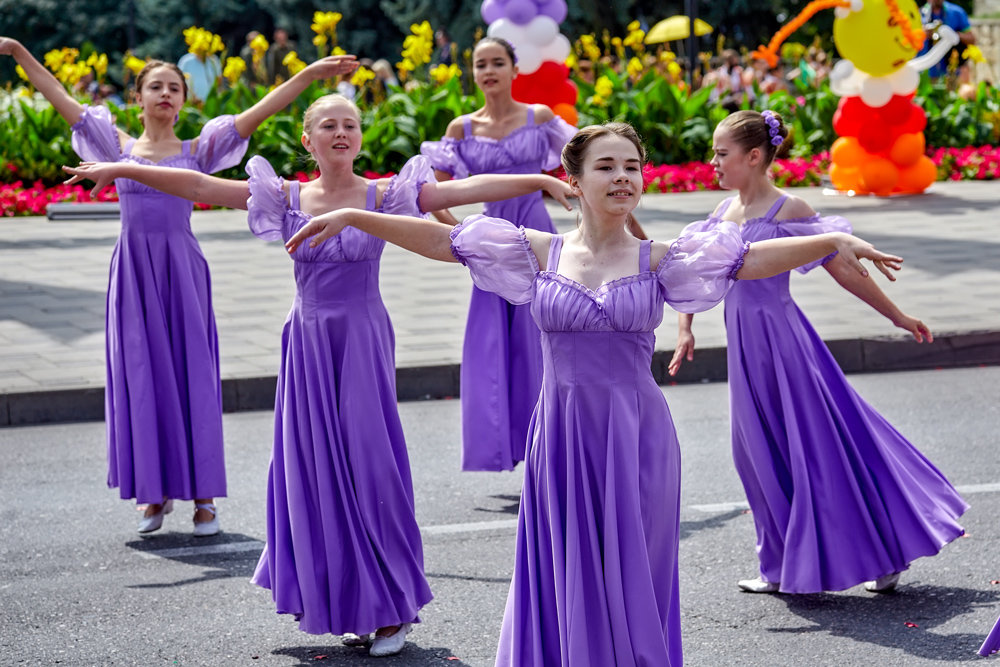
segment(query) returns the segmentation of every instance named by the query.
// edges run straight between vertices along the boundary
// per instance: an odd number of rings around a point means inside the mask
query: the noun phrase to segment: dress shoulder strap
[[[764,220],[771,221],[781,208],[782,206],[789,197],[786,195],[782,195],[772,206],[766,215]]]
[[[192,140],[188,139],[182,141],[182,149],[181,153],[186,156],[191,154],[190,147]]]
[[[300,182],[297,180],[289,181],[289,197],[290,207],[294,210],[301,210],[300,201]]]
[[[468,114],[463,117],[463,129],[465,138],[469,138],[473,136],[473,133],[471,117]]]
[[[130,137],[124,146],[122,150],[122,155],[130,155],[136,141],[136,138]]]
[[[526,125],[530,126],[534,124],[534,110],[533,106],[529,103],[527,110]]]
[[[730,206],[734,198],[735,197],[731,196],[723,200],[717,213],[715,217],[721,218],[726,212]]]
[[[641,240],[639,260],[639,273],[645,273],[651,271],[650,261],[652,240]]]
[[[561,252],[563,237],[556,234],[551,237],[549,250],[546,265],[546,270],[550,272],[556,272]]]
[[[377,187],[377,180],[371,180],[368,185],[366,195],[366,210],[372,211],[376,211]]]

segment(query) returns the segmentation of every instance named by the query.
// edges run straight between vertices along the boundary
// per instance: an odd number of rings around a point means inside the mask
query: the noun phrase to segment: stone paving
[[[15,405],[43,407],[60,397],[86,396],[93,413],[105,380],[103,323],[108,264],[118,230],[118,221],[48,221],[41,217],[0,220],[0,425],[47,419],[43,416],[14,416]],[[906,263],[897,283],[879,282],[904,310],[923,319],[944,341],[933,346],[905,346],[920,367],[1000,362],[1000,185],[993,182],[938,182],[924,195],[883,199],[843,197],[814,187],[794,190],[822,213],[843,215],[853,222],[856,233],[885,250],[905,256]],[[227,403],[227,407],[262,407],[278,367],[279,334],[294,291],[290,262],[278,243],[263,243],[248,232],[243,211],[195,212],[192,225],[212,268],[214,303],[220,337],[222,375],[230,393],[257,385],[255,405]],[[384,255],[381,286],[396,332],[401,398],[454,393],[471,280],[462,266],[431,261],[389,245]],[[793,295],[824,339],[832,344],[873,340],[903,341],[904,334],[820,271],[793,277]],[[672,239],[686,223],[703,217],[721,200],[722,192],[646,195],[636,215],[652,239]],[[695,333],[701,358],[720,361],[725,342],[721,307],[695,317]],[[668,310],[656,336],[661,363],[674,344],[676,319]],[[550,203],[549,209],[560,231],[575,225],[575,214]],[[459,216],[477,211],[476,206],[456,210]],[[696,365],[686,379],[698,379]],[[879,368],[874,357],[865,368]]]

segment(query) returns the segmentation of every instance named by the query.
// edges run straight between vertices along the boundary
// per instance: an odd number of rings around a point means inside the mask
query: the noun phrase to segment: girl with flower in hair
[[[932,555],[964,532],[956,520],[968,507],[950,483],[921,453],[853,390],[828,349],[790,297],[788,271],[767,279],[737,283],[725,298],[733,456],[746,492],[756,529],[760,577],[737,582],[740,589],[750,592],[809,593],[842,590],[863,583],[870,592],[892,591],[901,573],[917,557]],[[722,201],[707,220],[690,224],[683,234],[703,233],[735,222],[747,242],[839,231],[850,232],[850,223],[838,216],[820,217],[807,203],[776,188],[768,175],[773,158],[787,143],[788,132],[778,113],[743,110],[730,115],[714,130],[712,162],[722,188],[739,193]],[[843,286],[920,342],[933,340],[926,324],[900,310],[871,279],[852,269],[841,255],[833,254],[797,268],[802,274],[821,264]],[[693,359],[692,315],[679,315],[679,339],[668,371],[675,375],[685,359]]]
[[[747,244],[734,223],[688,234],[669,244],[637,239],[626,227],[642,193],[643,146],[632,126],[616,123],[580,129],[563,148],[562,161],[581,206],[580,226],[562,236],[518,226],[505,220],[476,214],[455,227],[425,219],[345,209],[312,218],[285,245],[293,254],[320,251],[345,234],[363,231],[434,259],[465,263],[479,288],[528,307],[541,332],[544,374],[532,419],[518,522],[514,568],[496,659],[497,667],[606,667],[610,665],[678,666],[682,664],[677,562],[679,538],[679,449],[668,407],[651,371],[654,331],[661,321],[665,302],[684,312],[704,311],[720,301],[736,279],[763,278],[839,250],[857,271],[863,271],[858,256],[872,258],[883,272],[899,268],[899,258],[883,254],[851,235],[835,233]]]
[[[542,367],[540,333],[526,306],[512,304],[498,295],[473,287],[468,315],[461,363],[462,447],[462,470],[509,471],[524,458],[528,426],[541,383]],[[442,141],[424,143],[421,148],[442,180],[486,173],[537,173],[558,167],[561,148],[576,130],[543,105],[527,105],[512,99],[512,83],[517,74],[515,50],[506,40],[488,36],[477,43],[472,54],[475,81],[486,99],[482,108],[452,120]],[[487,204],[485,214],[550,234],[556,232],[539,192]],[[444,222],[455,226],[458,222],[447,210],[434,214]]]
[[[378,288],[383,240],[351,228],[329,244],[292,253],[297,293],[283,331],[275,410],[274,444],[268,476],[267,542],[252,580],[270,590],[278,612],[295,616],[303,632],[344,635],[348,645],[368,646],[370,655],[383,656],[400,652],[420,609],[432,598],[423,570],[422,542],[416,521],[408,455],[397,408],[393,330]],[[288,239],[316,215],[344,207],[417,216],[429,211],[545,189],[568,208],[569,185],[545,174],[485,175],[438,184],[426,157],[411,158],[396,177],[370,180],[354,174],[353,163],[362,146],[361,116],[353,102],[337,94],[320,97],[304,112],[302,142],[319,167],[319,178],[305,183],[281,179],[264,159],[255,155],[247,163],[248,181],[231,181],[192,171],[123,163],[86,163],[68,172],[97,181],[97,188],[115,178],[129,178],[173,195],[249,211],[248,220],[252,232],[265,240]]]
[[[147,505],[138,530],[143,535],[159,530],[175,499],[195,501],[194,536],[209,536],[220,531],[214,498],[226,495],[218,341],[211,299],[209,269],[190,226],[191,202],[163,194],[127,178],[117,183],[121,209],[121,232],[112,255],[106,311],[106,410],[109,487],[119,489],[120,498]],[[170,166],[209,173],[237,165],[245,153],[249,136],[267,117],[284,108],[312,82],[356,68],[353,56],[328,58],[315,63],[238,115],[213,118],[194,139],[180,140],[173,129],[187,97],[187,82],[176,65],[155,60],[148,62],[136,78],[136,102],[140,106],[143,131],[136,139],[117,127],[107,107],[81,105],[20,42],[0,36],[0,54],[13,56],[35,86],[72,127],[72,146],[83,159]]]

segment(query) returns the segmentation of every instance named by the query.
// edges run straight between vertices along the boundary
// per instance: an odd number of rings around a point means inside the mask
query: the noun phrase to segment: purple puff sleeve
[[[451,137],[445,137],[438,141],[426,141],[421,144],[420,154],[429,159],[433,169],[442,171],[451,174],[453,178],[464,178],[470,175],[469,168],[459,154],[458,147],[459,141]]]
[[[289,207],[282,181],[275,173],[272,167],[263,157],[254,155],[247,163],[246,170],[249,176],[248,225],[253,234],[265,240],[278,240],[282,238],[282,227],[285,215]]]
[[[523,304],[532,301],[534,290],[534,278],[538,271],[537,261],[528,241],[523,227],[517,227],[507,220],[479,215],[471,215],[451,231],[451,249],[454,256],[469,268],[474,283],[482,290],[493,292],[514,304]]]
[[[547,171],[555,169],[561,165],[561,153],[564,146],[577,132],[577,128],[569,124],[560,117],[556,117],[538,126],[544,133],[548,141],[548,150],[543,160],[542,169]]]
[[[224,169],[238,165],[246,152],[250,139],[241,137],[235,127],[235,117],[231,115],[225,115],[214,118],[206,123],[201,132],[195,151],[195,157],[203,172],[209,174]]]
[[[793,218],[777,221],[778,226],[786,236],[805,236],[830,232],[839,232],[852,233],[852,224],[841,216],[821,216],[817,214],[806,218]],[[803,274],[831,260],[837,254],[834,252],[827,256],[796,268],[797,271]]]
[[[406,162],[399,173],[391,178],[388,186],[383,196],[380,212],[389,214],[408,215],[416,217],[429,217],[420,207],[419,198],[423,185],[428,182],[437,182],[429,159],[421,154],[413,157]]]
[[[672,243],[667,253],[659,263],[656,270],[662,296],[671,307],[680,312],[695,313],[710,309],[722,300],[736,279],[735,275],[743,265],[744,257],[751,244],[743,240],[737,225],[724,220],[703,231],[687,231]]]
[[[118,132],[110,112],[105,106],[84,106],[80,119],[72,127],[71,144],[74,150],[81,159],[87,161],[94,161],[117,162],[121,157],[121,148]]]

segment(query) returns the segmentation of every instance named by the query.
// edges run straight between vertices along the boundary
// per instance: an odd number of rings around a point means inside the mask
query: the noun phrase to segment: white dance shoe
[[[371,634],[359,635],[352,633],[345,633],[341,638],[341,643],[346,646],[353,647],[361,647],[368,646],[371,642]]]
[[[369,649],[369,655],[376,657],[383,657],[397,654],[402,650],[405,644],[406,635],[411,631],[412,624],[404,622],[394,634],[385,637],[375,636]]]
[[[880,577],[873,581],[865,582],[864,589],[870,592],[883,593],[891,592],[895,589],[900,577],[900,573],[894,573]]]
[[[764,581],[759,577],[751,580],[740,580],[737,584],[740,589],[746,592],[755,593],[774,593],[779,591],[780,585],[779,583]]]
[[[195,521],[193,533],[194,537],[205,537],[215,535],[220,532],[220,525],[217,513],[217,509],[215,505],[210,503],[196,503],[196,509],[204,509],[209,511],[212,515],[212,520],[205,522],[201,522]]]
[[[142,518],[138,526],[137,532],[141,534],[147,534],[159,530],[162,526],[164,516],[173,511],[173,499],[167,499],[161,505],[160,511],[154,514]]]

